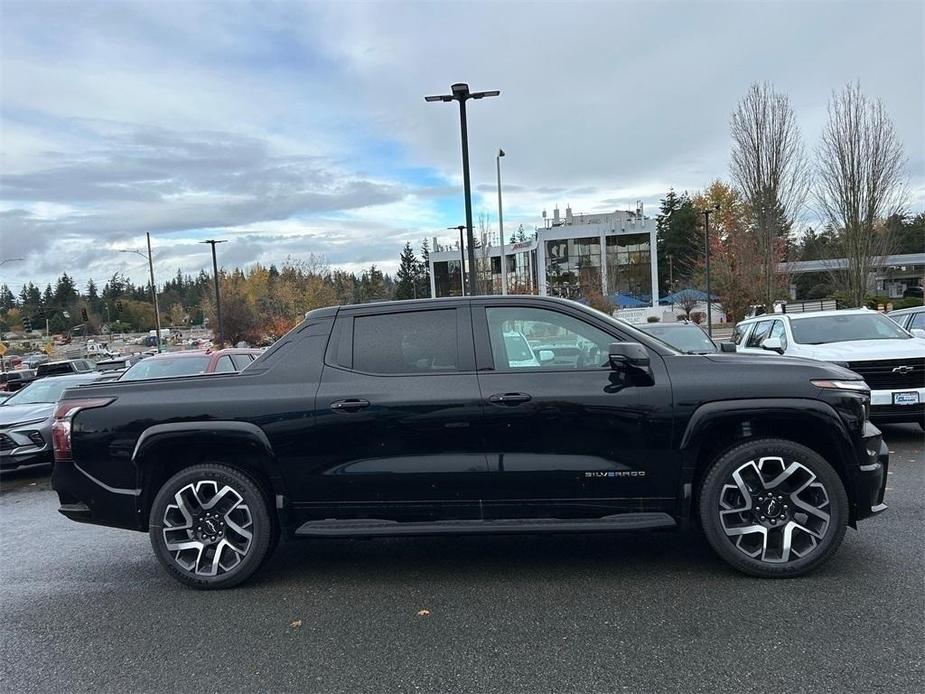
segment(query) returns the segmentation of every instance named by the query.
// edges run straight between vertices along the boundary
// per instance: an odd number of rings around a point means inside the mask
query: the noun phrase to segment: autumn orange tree
[[[711,291],[721,305],[730,322],[741,320],[751,305],[763,303],[768,283],[768,270],[767,257],[760,229],[752,223],[753,215],[737,189],[717,179],[692,199],[696,210],[718,209],[711,217],[710,241],[711,259]],[[788,284],[787,274],[774,271],[785,258],[786,240],[780,237],[773,247],[770,283],[776,295],[786,295]],[[703,279],[704,263],[703,258],[697,261],[696,275]]]

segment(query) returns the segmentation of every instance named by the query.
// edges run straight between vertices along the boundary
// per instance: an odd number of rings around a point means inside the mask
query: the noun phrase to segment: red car
[[[140,380],[213,373],[234,373],[242,370],[256,359],[263,351],[256,349],[231,348],[207,352],[195,351],[167,352],[143,359],[126,370],[118,380],[122,381]]]

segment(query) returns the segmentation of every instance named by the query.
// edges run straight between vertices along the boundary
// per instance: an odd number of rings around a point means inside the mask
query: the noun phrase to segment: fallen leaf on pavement
[[[302,619],[298,619],[291,622],[290,627],[296,629],[300,628],[302,625]]]
[[[431,612],[427,609],[423,609],[417,612],[417,617],[426,617],[430,616]]]

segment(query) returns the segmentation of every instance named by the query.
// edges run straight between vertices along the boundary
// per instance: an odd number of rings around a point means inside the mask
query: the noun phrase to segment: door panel
[[[596,516],[623,509],[640,510],[641,499],[675,499],[680,472],[676,459],[669,449],[672,420],[671,393],[667,371],[659,355],[650,350],[653,380],[644,385],[620,375],[606,366],[609,343],[626,339],[617,332],[584,322],[582,318],[549,309],[473,306],[473,317],[483,338],[477,341],[478,363],[492,365],[479,371],[479,384],[485,404],[485,432],[489,462],[496,474],[486,506],[496,515],[547,515],[550,505],[559,516]],[[510,348],[512,334],[524,336],[533,354]],[[514,401],[492,401],[492,396],[516,394],[530,397]]]
[[[386,518],[394,520],[420,520],[479,517],[479,501],[487,486],[488,469],[482,441],[482,405],[473,363],[471,333],[468,307],[339,316],[337,322],[350,321],[347,328],[335,325],[336,343],[329,346],[329,355],[341,363],[326,364],[317,396],[314,437],[319,473],[312,481],[315,490],[305,506],[320,518]]]

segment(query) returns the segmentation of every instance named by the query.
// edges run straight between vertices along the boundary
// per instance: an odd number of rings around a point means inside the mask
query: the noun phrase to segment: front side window
[[[777,320],[773,322],[773,326],[768,337],[775,338],[779,338],[783,350],[786,350],[788,345],[788,341],[785,328],[783,321]]]
[[[920,312],[913,315],[912,319],[908,326],[908,330],[915,329],[925,329],[925,312]]]
[[[547,309],[516,307],[491,307],[486,309],[491,346],[495,369],[505,371],[529,369],[591,369],[608,367],[609,345],[617,339],[599,329],[571,316]]]
[[[444,309],[366,316],[359,316],[354,319],[353,346],[353,370],[377,374],[403,374],[453,372],[458,370],[458,359],[457,318],[455,309]]]
[[[762,321],[756,325],[748,339],[746,345],[747,348],[760,348],[761,344],[768,335],[772,326],[772,321]]]

